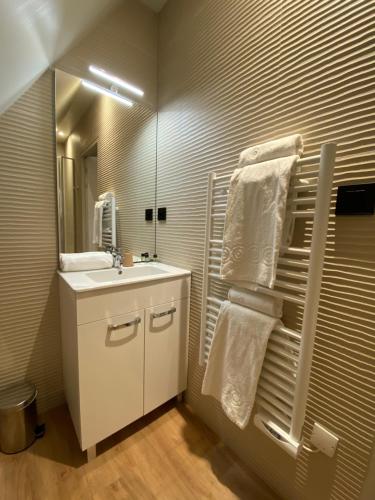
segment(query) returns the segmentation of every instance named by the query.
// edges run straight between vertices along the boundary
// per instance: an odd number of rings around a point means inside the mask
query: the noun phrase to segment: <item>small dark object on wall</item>
[[[147,208],[149,209],[145,209],[145,221],[152,221],[153,219],[153,209],[151,208]]]
[[[166,207],[162,207],[164,208],[158,208],[158,221],[166,221],[167,217],[167,211]]]
[[[365,184],[343,185],[338,187],[335,215],[339,216],[344,215],[374,215],[375,193],[375,183],[368,183],[370,184]]]

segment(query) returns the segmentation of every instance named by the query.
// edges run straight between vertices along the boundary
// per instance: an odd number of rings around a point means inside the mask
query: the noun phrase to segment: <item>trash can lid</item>
[[[26,407],[36,398],[37,392],[35,385],[31,383],[27,382],[13,384],[0,391],[0,412],[4,412],[12,410],[18,410],[22,409]]]

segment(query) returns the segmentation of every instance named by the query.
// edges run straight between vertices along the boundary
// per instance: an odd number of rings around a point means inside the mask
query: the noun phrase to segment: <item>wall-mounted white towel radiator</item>
[[[114,196],[110,196],[106,201],[106,203],[103,208],[102,225],[102,246],[104,247],[111,246],[116,247],[116,200]]]
[[[311,244],[306,246],[306,237],[302,238],[304,246],[294,246],[283,248],[278,260],[276,284],[274,290],[258,286],[257,292],[281,298],[285,301],[300,306],[302,311],[301,328],[292,328],[285,326],[276,329],[271,334],[261,375],[258,385],[254,423],[292,456],[296,457],[301,447],[302,432],[305,416],[321,285],[336,149],[336,144],[328,143],[321,146],[320,155],[303,158],[297,161],[297,170],[291,181],[287,207],[296,220],[296,228],[300,227],[296,219],[305,219],[305,229],[312,229]],[[230,285],[220,279],[220,267],[225,214],[229,182],[232,174],[220,175],[210,172],[208,183],[206,242],[205,248],[201,326],[200,362],[203,366],[206,363],[221,302],[225,299]]]

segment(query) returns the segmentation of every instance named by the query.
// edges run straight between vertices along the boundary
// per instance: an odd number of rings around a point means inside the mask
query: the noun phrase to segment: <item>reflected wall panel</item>
[[[98,95],[68,139],[66,146],[66,155],[75,159],[78,174],[79,194],[84,188],[84,181],[81,175],[83,166],[82,156],[93,143],[97,142],[97,196],[109,190],[116,195],[117,213],[118,246],[124,251],[128,251],[138,255],[146,251],[153,253],[155,245],[155,223],[145,221],[145,208],[155,208],[156,144],[156,113],[150,109],[137,104],[131,109],[108,97]],[[83,233],[79,220],[82,209],[82,201],[78,195],[77,211],[78,217],[78,226],[77,242]],[[89,225],[93,221],[87,221]]]

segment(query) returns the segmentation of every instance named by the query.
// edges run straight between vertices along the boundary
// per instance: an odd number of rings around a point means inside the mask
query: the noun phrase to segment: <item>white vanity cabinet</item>
[[[79,379],[79,401],[81,420],[81,443],[82,449],[86,449],[140,417],[143,413],[144,336],[144,310],[134,312],[78,326],[77,336],[78,344]]]
[[[180,300],[146,309],[145,320],[145,366],[144,389],[144,412],[148,413],[177,394],[182,393],[186,387],[187,359],[187,342],[188,338],[186,326],[188,322],[188,298]]]
[[[74,290],[66,277],[60,273],[60,305],[64,382],[65,394],[81,448],[95,457],[95,446],[98,442],[134,421],[185,390],[187,381],[187,354],[190,278],[189,272],[184,275],[170,278],[89,290]]]

